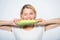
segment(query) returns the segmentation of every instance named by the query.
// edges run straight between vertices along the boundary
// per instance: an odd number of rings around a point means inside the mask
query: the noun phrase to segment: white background
[[[25,4],[30,4],[34,6],[37,12],[37,18],[42,18],[47,20],[47,19],[52,19],[52,18],[60,18],[60,0],[0,0],[0,20],[10,20],[15,18],[20,18],[19,16],[20,14],[19,14],[23,5],[25,5]],[[8,40],[10,38],[10,40],[15,40],[13,33],[10,33],[9,31],[5,31],[4,30],[2,31],[2,30],[0,30],[0,38],[1,40],[5,40],[5,39]],[[59,32],[60,33],[59,31],[60,30],[60,27],[53,29],[53,30],[49,30],[49,31],[47,31],[45,34],[48,34],[43,36],[45,36],[44,39],[46,39],[47,40],[48,39],[49,40],[49,39],[51,40],[50,38],[51,38],[52,35],[50,35],[52,33],[52,34],[55,34],[54,36],[57,34],[60,35],[57,33],[56,32]],[[8,39],[7,39],[8,36]],[[7,36],[7,35],[9,35]],[[57,29],[58,29],[58,30]],[[57,31],[56,30],[57,30]],[[53,31],[53,32],[52,31]]]
[[[4,19],[8,20],[16,18],[19,18],[19,14],[21,9],[23,5],[28,4],[30,4],[34,6],[37,12],[37,18],[41,18],[46,19],[56,18],[59,17],[60,19],[60,0],[0,0],[0,17],[1,21],[2,19],[6,20]]]

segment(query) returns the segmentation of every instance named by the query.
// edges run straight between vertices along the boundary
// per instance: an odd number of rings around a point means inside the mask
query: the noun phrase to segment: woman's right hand
[[[14,19],[13,21],[13,25],[16,25],[18,21],[22,20],[20,19]]]

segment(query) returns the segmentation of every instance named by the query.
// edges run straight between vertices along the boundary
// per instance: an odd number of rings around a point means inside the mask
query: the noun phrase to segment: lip
[[[30,18],[28,19],[23,19],[26,20],[34,20]]]

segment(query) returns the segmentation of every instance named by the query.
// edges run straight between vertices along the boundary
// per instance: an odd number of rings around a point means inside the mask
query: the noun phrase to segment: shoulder
[[[12,32],[15,31],[17,31],[21,29],[22,28],[12,27]]]

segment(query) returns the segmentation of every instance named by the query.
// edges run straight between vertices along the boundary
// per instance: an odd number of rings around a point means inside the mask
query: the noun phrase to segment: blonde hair
[[[32,5],[28,4],[27,4],[23,6],[21,10],[20,17],[23,13],[23,11],[25,8],[32,9],[36,15],[36,10],[35,9]]]

